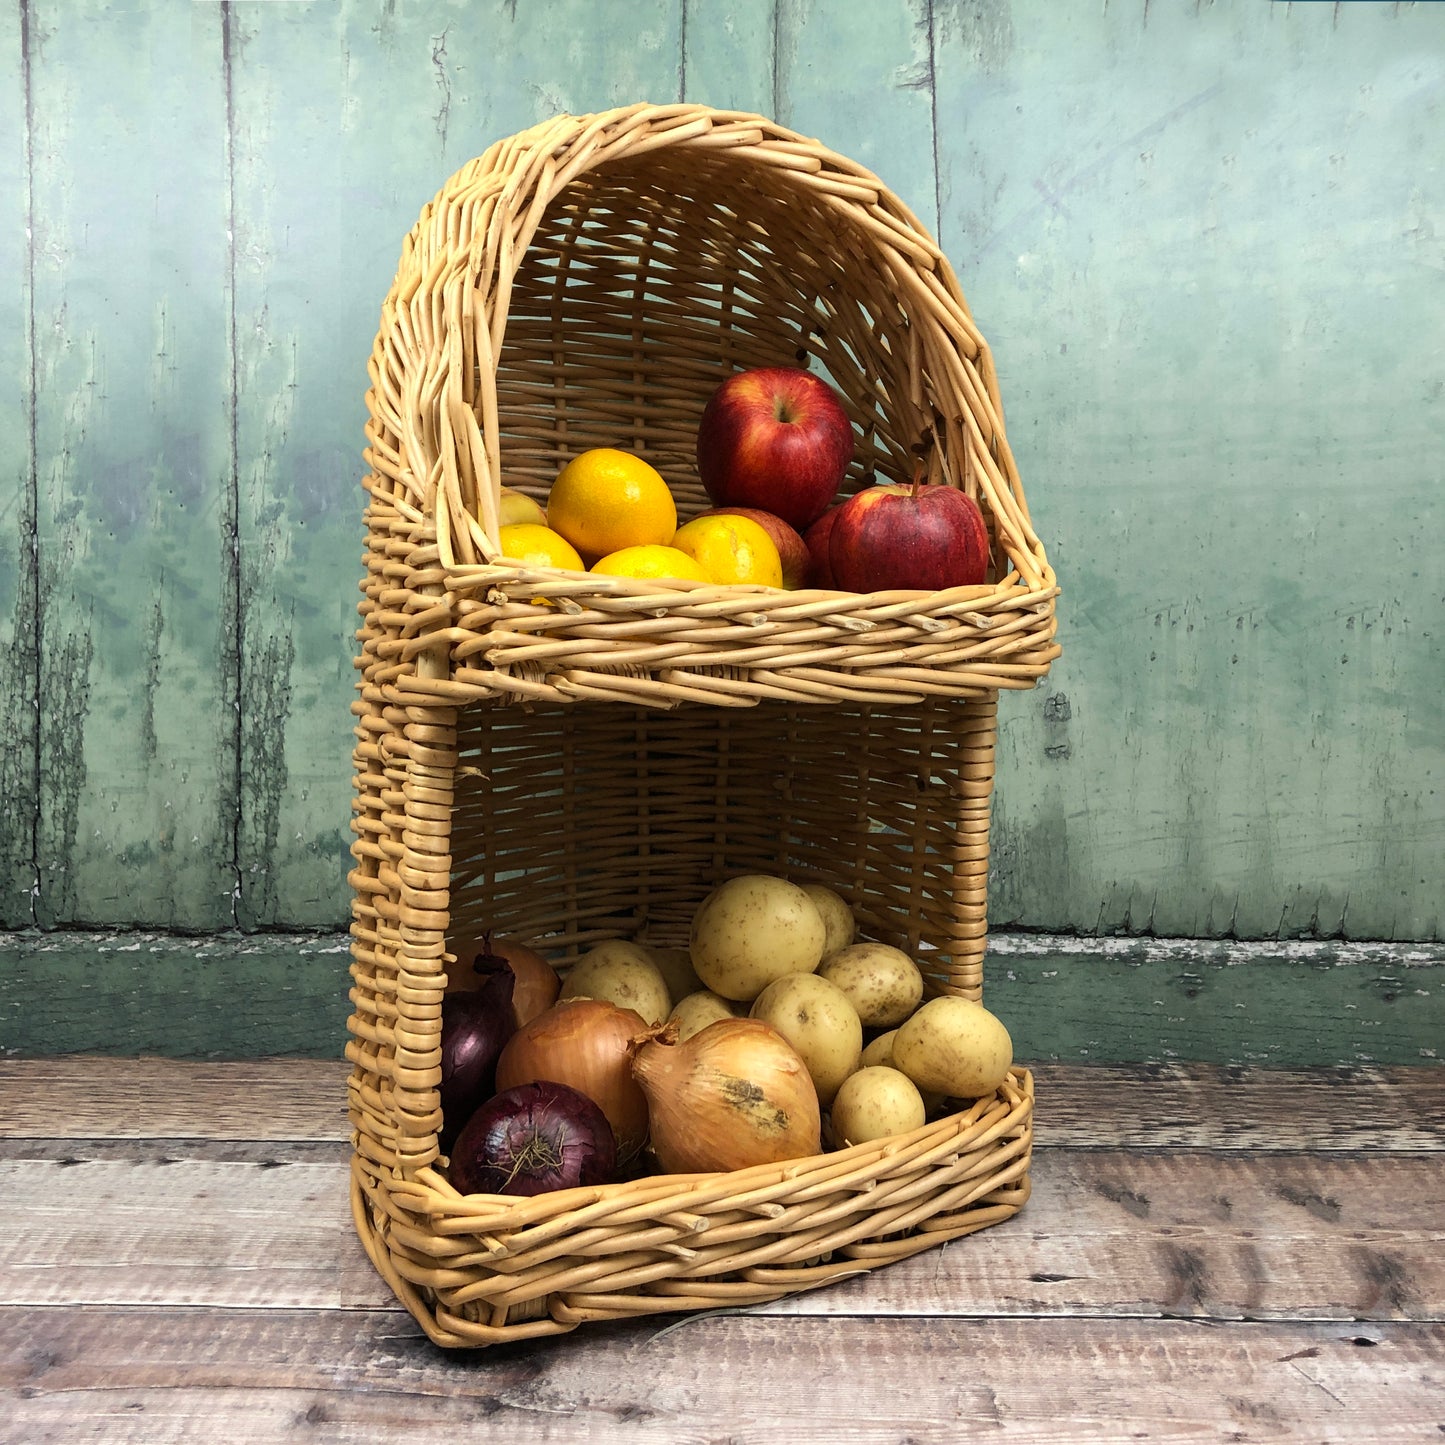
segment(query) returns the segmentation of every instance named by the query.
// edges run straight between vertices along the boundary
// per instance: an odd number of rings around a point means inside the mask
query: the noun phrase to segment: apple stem
[[[911,499],[916,499],[922,480],[925,469],[924,463],[920,461],[916,464],[911,486],[911,491],[910,495]]]

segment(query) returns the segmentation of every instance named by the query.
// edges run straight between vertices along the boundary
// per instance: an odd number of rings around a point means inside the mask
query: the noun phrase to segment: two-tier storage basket
[[[608,937],[677,945],[698,902],[728,876],[756,871],[830,885],[851,903],[863,936],[899,945],[920,961],[932,990],[981,997],[997,692],[1034,686],[1055,656],[1055,580],[1033,528],[1006,440],[993,361],[938,244],[873,174],[765,118],[686,105],[641,105],[587,117],[561,116],[494,145],[445,184],[406,240],[370,365],[365,572],[356,714],[350,1110],[355,1224],[376,1267],[438,1345],[470,1347],[567,1331],[584,1322],[764,1302],[879,1266],[1010,1217],[1027,1198],[1033,1082],[1020,1067],[998,1091],[903,1136],[731,1174],[661,1175],[524,1199],[457,1193],[438,1161],[440,1008],[454,940],[487,929],[533,941],[561,967]],[[736,369],[784,364],[813,367],[842,393],[854,425],[857,453],[843,490],[924,474],[975,496],[988,522],[993,557],[986,584],[940,592],[855,594],[644,581],[522,566],[498,559],[500,486],[542,498],[565,462],[592,446],[635,451],[667,478],[682,521],[709,506],[695,471],[695,431],[707,396]]]

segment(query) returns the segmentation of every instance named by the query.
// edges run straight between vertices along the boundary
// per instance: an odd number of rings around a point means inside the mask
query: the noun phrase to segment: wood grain
[[[224,318],[227,278],[224,91],[220,84],[220,7],[125,6],[102,10],[72,0],[38,0],[26,8],[32,202],[40,750],[36,920],[43,925],[109,922],[195,929],[220,928],[231,920],[236,738],[231,603],[230,458],[224,421],[230,385]]]
[[[9,1425],[28,1441],[67,1441],[95,1434],[119,1443],[194,1439],[196,1432],[278,1440],[380,1441],[485,1423],[487,1431],[509,1441],[834,1442],[956,1441],[962,1438],[1067,1442],[1315,1439],[1391,1441],[1436,1439],[1445,1326],[1272,1323],[1232,1326],[1227,1332],[1171,1321],[777,1319],[701,1318],[673,1330],[647,1320],[536,1344],[500,1347],[472,1358],[444,1356],[395,1312],[236,1311],[217,1335],[206,1315],[166,1309],[95,1311],[0,1311],[0,1386],[9,1396]]]
[[[1160,1313],[1219,1318],[1306,1317],[1439,1318],[1445,1309],[1437,1180],[1445,1138],[1445,1070],[1284,1073],[1261,1070],[1042,1068],[1033,1197],[1021,1218],[968,1242],[777,1307],[796,1312]],[[164,1060],[75,1060],[0,1062],[0,1089],[7,1099],[0,1164],[7,1194],[29,1204],[0,1264],[3,1300],[296,1304],[385,1302],[386,1292],[362,1258],[346,1204],[344,1066],[308,1060],[205,1066]],[[122,1235],[96,1226],[98,1218],[126,1220]]]
[[[31,229],[30,79],[26,51],[26,16],[19,6],[0,6],[0,73],[11,80],[0,88],[0,133],[18,139],[0,157],[0,435],[8,439],[0,466],[0,927],[26,926],[33,922],[35,870],[34,831],[38,807],[38,638],[36,630],[37,555],[33,545],[36,520],[34,417],[35,389],[31,259],[27,237]]]
[[[347,1065],[340,1061],[274,1060],[208,1065],[160,1059],[60,1058],[20,1061],[0,1059],[0,1092],[5,1099],[0,1138],[78,1138],[336,1140],[347,1138],[346,1093]]]
[[[1445,1319],[1445,1224],[1438,1206],[1439,1157],[1232,1156],[1051,1149],[1035,1157],[1032,1198],[1020,1217],[978,1235],[814,1293],[793,1296],[761,1311],[791,1315],[1020,1316],[1048,1315],[1173,1316],[1203,1319]],[[335,1307],[388,1305],[392,1296],[365,1258],[352,1226],[346,1146],[260,1142],[68,1140],[0,1143],[0,1189],[23,1206],[0,1245],[0,1304],[66,1304]]]
[[[0,1062],[0,1192],[11,1206],[0,1242],[0,1399],[7,1437],[36,1442],[240,1439],[371,1441],[485,1425],[507,1441],[949,1441],[977,1437],[1045,1442],[1317,1439],[1386,1441],[1438,1439],[1445,1374],[1445,1224],[1438,1206],[1445,1070],[1041,1069],[1039,1097],[1071,1101],[1035,1154],[1033,1198],[1016,1218],[955,1245],[757,1310],[651,1318],[468,1355],[435,1350],[376,1275],[355,1234],[348,1205],[341,1065],[306,1060],[223,1065],[74,1058]],[[1327,1154],[1300,1151],[1321,1133],[1343,1146]],[[1371,1120],[1373,1133],[1339,1127],[1350,1118]]]
[[[1083,1066],[1039,1064],[1034,1069],[1038,1099],[1034,1133],[1040,1150],[1058,1147],[1387,1154],[1445,1151],[1445,1068],[1275,1070],[1197,1065]],[[0,1138],[194,1138],[278,1140],[332,1140],[346,1138],[345,1085],[348,1067],[340,1061],[277,1059],[205,1064],[179,1060],[65,1057],[0,1061],[0,1088],[7,1102],[0,1120]]]

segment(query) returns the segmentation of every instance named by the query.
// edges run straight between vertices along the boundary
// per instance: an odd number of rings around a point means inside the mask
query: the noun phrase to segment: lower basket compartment
[[[1031,1076],[1017,1067],[994,1096],[962,1103],[912,1133],[723,1175],[651,1175],[527,1198],[458,1194],[438,1157],[441,1001],[454,948],[488,930],[531,941],[563,971],[592,945],[614,937],[661,945],[685,944],[692,911],[718,882],[757,871],[829,886],[849,903],[863,938],[894,944],[918,961],[930,991],[980,998],[987,923],[988,830],[996,724],[993,698],[936,700],[886,709],[761,704],[750,709],[474,705],[407,709],[376,747],[358,747],[350,1104],[354,1135],[353,1198],[357,1228],[377,1268],[437,1344],[468,1348],[569,1330],[586,1321],[761,1303],[883,1265],[1008,1218],[1028,1199],[1033,1097]]]
[[[457,1195],[433,1169],[423,1169],[408,1183],[360,1154],[353,1165],[353,1204],[358,1230],[377,1268],[438,1344],[473,1347],[568,1331],[584,1322],[757,1304],[836,1282],[998,1223],[1016,1213],[1028,1198],[1033,1089],[1030,1073],[1016,1069],[996,1096],[904,1136],[788,1163],[712,1175],[661,1175],[599,1188],[568,1190],[524,1200]]]

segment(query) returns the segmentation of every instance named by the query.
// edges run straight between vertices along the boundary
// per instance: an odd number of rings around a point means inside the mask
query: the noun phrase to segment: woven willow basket
[[[457,1194],[438,1163],[440,1006],[453,942],[486,928],[536,941],[561,967],[603,938],[683,943],[692,909],[722,879],[753,870],[826,883],[849,899],[865,937],[896,943],[920,959],[932,989],[980,997],[986,930],[988,831],[998,690],[1033,686],[1055,656],[1054,578],[1032,527],[1006,439],[992,360],[938,246],[878,179],[847,160],[760,117],[679,105],[560,117],[499,143],[447,182],[407,239],[370,364],[367,537],[356,719],[350,1111],[355,1225],[377,1268],[437,1344],[475,1346],[567,1331],[582,1322],[767,1301],[887,1263],[1009,1217],[1027,1198],[1033,1083],[1019,1068],[999,1091],[904,1136],[732,1174],[643,1177],[527,1199]],[[637,451],[663,473],[685,519],[708,506],[694,467],[695,426],[710,390],[739,367],[806,364],[832,380],[852,413],[858,452],[843,491],[916,471],[974,494],[989,524],[993,560],[987,583],[938,593],[849,594],[644,582],[517,566],[497,560],[499,486],[542,497],[565,461],[593,445]]]

